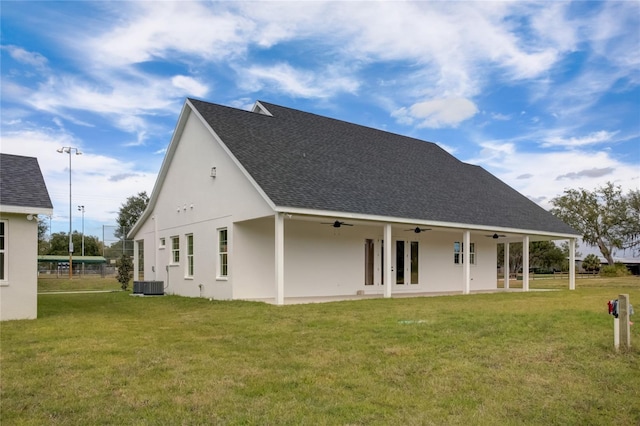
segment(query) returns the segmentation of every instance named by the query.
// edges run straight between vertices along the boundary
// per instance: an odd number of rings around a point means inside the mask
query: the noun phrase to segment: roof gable
[[[5,206],[12,206],[29,208],[48,209],[53,208],[37,159],[33,157],[29,157],[7,154],[0,154],[0,205]]]
[[[433,143],[263,102],[251,112],[190,99],[188,100],[277,207],[319,210],[493,227],[505,227],[577,235],[576,231],[480,167],[463,163]]]

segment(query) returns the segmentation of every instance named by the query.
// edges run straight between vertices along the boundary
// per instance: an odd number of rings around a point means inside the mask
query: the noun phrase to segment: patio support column
[[[504,289],[509,289],[509,281],[510,273],[509,260],[510,256],[509,251],[509,242],[505,241],[504,244],[504,264],[503,268],[504,276]]]
[[[575,290],[575,247],[576,239],[569,239],[569,290]]]
[[[463,294],[470,294],[470,279],[471,281],[470,272],[470,266],[471,262],[470,255],[470,231],[466,229],[463,233],[463,283],[464,285],[463,290]]]
[[[523,238],[523,265],[522,270],[523,284],[523,291],[529,291],[529,252],[530,254],[529,247],[529,236],[525,235]]]
[[[284,305],[284,217],[282,213],[277,212],[275,215],[275,273],[276,295],[276,305]]]
[[[393,279],[392,268],[394,263],[392,257],[392,228],[391,224],[385,224],[384,231],[384,298],[391,298],[392,280]]]

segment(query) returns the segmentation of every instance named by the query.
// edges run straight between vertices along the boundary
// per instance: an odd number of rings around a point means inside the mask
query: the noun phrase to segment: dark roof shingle
[[[36,158],[9,154],[0,154],[0,205],[7,206],[31,207],[40,208],[53,208],[38,162]]]
[[[408,137],[263,102],[260,102],[273,116],[188,99],[276,206],[335,211],[429,221],[514,228],[566,234],[578,234],[573,229],[539,206],[480,167],[461,162],[435,144]]]

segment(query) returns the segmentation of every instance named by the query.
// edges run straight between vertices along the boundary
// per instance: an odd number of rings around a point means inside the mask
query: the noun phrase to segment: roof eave
[[[0,205],[0,212],[4,213],[23,214],[45,215],[49,215],[53,214],[53,208],[43,207],[24,206],[6,205]]]
[[[448,229],[456,229],[486,232],[496,232],[514,234],[543,236],[555,239],[568,239],[581,238],[582,236],[578,234],[563,233],[528,229],[461,223],[437,221],[433,221],[411,218],[394,217],[356,213],[291,207],[277,206],[274,211],[281,213],[295,215],[327,217],[339,219],[347,219],[368,221],[372,222],[427,226]]]

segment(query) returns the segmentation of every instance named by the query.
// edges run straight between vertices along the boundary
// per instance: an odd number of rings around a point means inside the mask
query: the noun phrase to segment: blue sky
[[[69,231],[68,156],[55,152],[62,146],[78,147],[85,155],[73,157],[73,229],[82,228],[77,205],[85,205],[85,233],[102,237],[102,225],[114,225],[117,211],[127,197],[145,190],[150,194],[185,96],[247,109],[258,99],[438,143],[462,161],[478,164],[547,209],[550,200],[568,188],[594,189],[610,180],[626,190],[639,188],[640,162],[640,1],[596,2],[159,2],[1,1],[1,151],[38,157],[54,206],[52,231]]]

